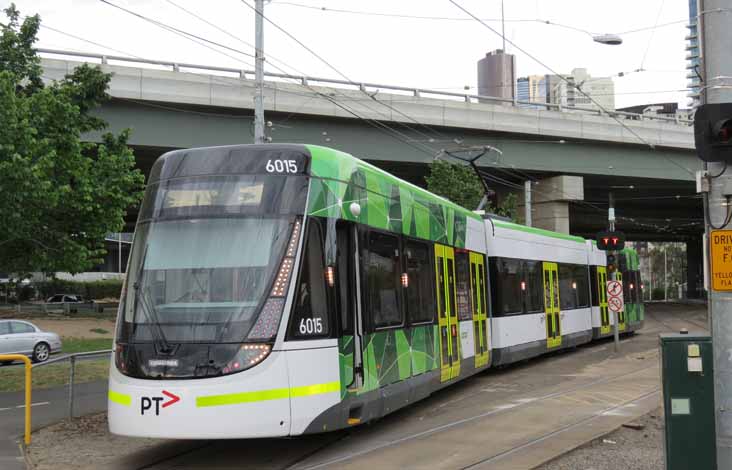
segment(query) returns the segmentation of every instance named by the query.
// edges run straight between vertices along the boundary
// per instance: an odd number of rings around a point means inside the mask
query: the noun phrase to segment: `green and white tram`
[[[581,239],[484,218],[344,153],[319,146],[270,144],[230,146],[173,151],[161,156],[152,169],[137,225],[117,322],[114,357],[109,380],[109,426],[114,434],[171,438],[239,438],[295,435],[335,430],[379,418],[494,364],[507,363],[592,340],[593,327],[590,285],[591,246]]]

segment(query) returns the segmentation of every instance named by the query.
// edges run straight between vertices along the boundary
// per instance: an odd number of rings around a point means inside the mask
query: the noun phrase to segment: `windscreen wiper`
[[[143,310],[148,321],[152,320],[155,325],[151,330],[155,344],[161,346],[160,352],[164,354],[169,354],[172,350],[163,330],[158,317],[156,309],[148,301],[148,288],[142,286],[142,282],[144,275],[144,265],[149,245],[145,245],[145,250],[141,259],[136,281],[133,285],[135,292],[135,316],[136,318],[138,304],[142,306]]]

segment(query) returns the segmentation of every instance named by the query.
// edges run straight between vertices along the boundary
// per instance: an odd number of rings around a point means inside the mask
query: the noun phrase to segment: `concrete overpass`
[[[595,111],[521,108],[520,104],[474,95],[327,79],[268,74],[265,93],[266,118],[271,124],[267,131],[273,142],[308,142],[334,147],[368,160],[407,180],[423,185],[428,165],[443,148],[490,145],[502,150],[500,157],[494,152],[479,162],[490,174],[499,197],[527,179],[542,181],[557,175],[578,175],[584,177],[582,194],[569,195],[550,180],[543,187],[544,200],[564,204],[565,211],[555,216],[568,218],[569,231],[589,237],[606,224],[607,193],[612,190],[617,196],[618,226],[636,240],[684,240],[698,235],[702,229],[701,204],[694,194],[693,173],[702,167],[693,150],[693,130],[689,121],[619,112],[609,115]],[[83,62],[96,62],[113,75],[109,92],[113,99],[101,107],[98,114],[110,123],[111,131],[132,128],[131,141],[142,169],[147,170],[157,156],[168,149],[249,142],[253,141],[253,71],[58,51],[42,50],[45,80],[59,79]]]

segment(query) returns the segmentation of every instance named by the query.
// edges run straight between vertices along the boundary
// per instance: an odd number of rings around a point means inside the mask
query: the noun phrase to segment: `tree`
[[[464,165],[455,164],[442,160],[435,160],[430,165],[430,175],[425,178],[428,190],[445,198],[471,211],[477,208],[485,192],[479,177],[472,168]],[[513,193],[507,193],[496,208],[489,201],[485,207],[486,212],[492,213],[509,218],[516,222],[518,197]]]
[[[484,188],[479,178],[471,168],[463,165],[455,164],[442,160],[435,160],[430,165],[430,175],[425,178],[428,190],[470,210],[476,209],[484,194]]]
[[[83,64],[62,80],[46,85],[42,82],[40,59],[33,48],[40,23],[38,15],[26,18],[20,25],[18,9],[12,4],[4,11],[10,22],[0,27],[0,148],[0,234],[0,269],[17,275],[35,271],[51,272],[58,271],[81,272],[100,262],[105,253],[104,240],[105,234],[122,230],[127,209],[140,202],[144,176],[135,167],[134,155],[127,145],[129,131],[125,130],[116,136],[109,133],[102,134],[102,143],[83,142],[82,134],[106,129],[106,123],[92,114],[93,110],[109,97],[106,92],[111,76],[94,67]]]

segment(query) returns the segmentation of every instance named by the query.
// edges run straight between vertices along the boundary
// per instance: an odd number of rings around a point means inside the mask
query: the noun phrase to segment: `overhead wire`
[[[455,0],[447,0],[452,4],[498,36],[501,37],[519,51],[539,64],[544,67],[562,80],[571,85],[571,82],[552,68],[532,54],[530,53],[508,38],[503,37],[500,32],[497,31],[461,5]],[[583,91],[580,87],[573,87],[594,104],[601,110],[608,115],[627,131],[652,150],[655,150],[655,145],[649,142],[611,113],[600,104],[587,93]],[[691,175],[695,175],[694,172],[675,161],[667,157],[662,157]]]
[[[434,134],[436,131],[430,127],[422,123],[398,109],[378,99],[373,95],[368,94],[360,85],[352,80],[344,73],[334,66],[319,54],[305,44],[295,36],[265,15],[258,11],[245,0],[239,0],[256,14],[261,14],[262,18],[295,42],[344,79],[353,85],[358,86],[359,90],[371,98],[376,102],[397,113],[421,127],[426,129]],[[400,124],[427,137],[427,135],[413,129],[409,126],[401,122]]]
[[[119,8],[129,13],[139,17],[156,25],[157,26],[172,32],[175,32],[187,38],[194,37],[203,42],[208,42],[238,53],[248,54],[233,48],[219,44],[197,35],[193,35],[177,28],[171,27],[156,20],[152,20],[123,8]],[[523,186],[520,185],[495,175],[487,174],[484,169],[482,172],[488,179],[500,184],[517,189],[523,189]],[[315,90],[316,94],[327,99],[340,107],[350,114],[362,120],[367,120],[360,116],[351,109],[338,103],[326,95]],[[424,148],[415,147],[414,142],[404,141],[402,142],[416,148],[421,151],[425,152],[429,155],[434,156],[428,148],[426,152]],[[516,172],[518,170],[512,170],[507,168],[495,167],[510,175],[512,171]],[[585,203],[590,207],[597,210],[604,210],[589,203]],[[117,6],[105,0],[99,0],[112,6]],[[392,132],[395,130],[386,127],[386,131],[393,131],[389,133],[394,136]],[[174,111],[183,111],[190,112],[187,110],[182,110],[175,108]],[[224,54],[236,60],[242,61],[240,59]],[[108,47],[103,45],[96,43],[101,47]],[[223,52],[210,48],[213,50],[221,53]],[[377,121],[373,121],[379,124],[384,124]],[[230,118],[234,116],[226,116]],[[525,172],[524,176],[528,176]],[[212,114],[210,113],[202,113],[205,114]],[[202,18],[198,18],[204,21]],[[131,55],[128,52],[127,55]],[[195,111],[190,111],[195,113]]]
[[[651,46],[655,32],[666,0],[661,0],[659,8],[654,25],[653,29],[651,31],[649,39],[640,64],[640,69],[642,69]]]
[[[163,29],[186,38],[204,46],[216,52],[253,67],[252,65],[236,57],[230,55],[205,44],[206,43],[248,56],[252,56],[251,54],[188,32],[122,7],[106,0],[98,0],[103,3],[107,4],[148,22]],[[307,88],[321,96],[355,117],[371,123],[371,125],[381,128],[399,140],[430,155],[434,155],[432,151],[429,147],[420,148],[418,143],[410,142],[409,137],[404,134],[377,120],[370,120],[362,117],[350,107],[345,105],[305,84]]]

